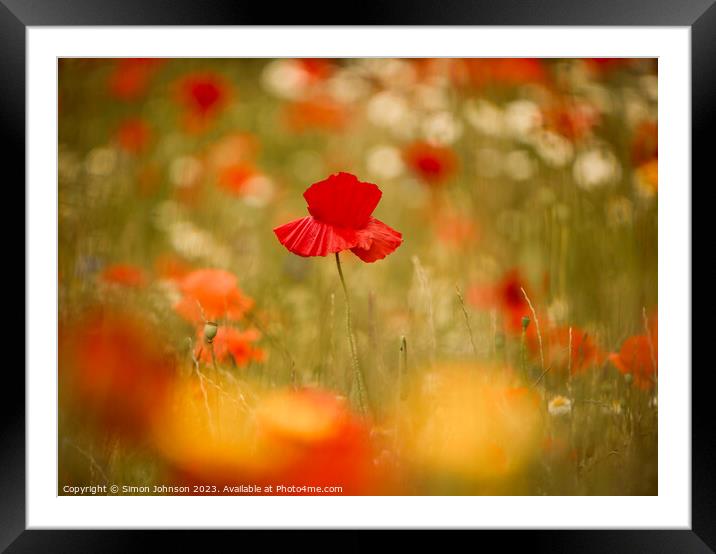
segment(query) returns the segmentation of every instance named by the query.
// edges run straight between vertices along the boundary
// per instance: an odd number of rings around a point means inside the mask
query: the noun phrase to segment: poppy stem
[[[542,337],[540,330],[540,326],[538,318],[535,310],[524,288],[520,286],[520,289],[529,307],[533,317],[535,324],[538,341],[540,357],[542,373],[546,373],[545,368],[545,363],[543,346]]]
[[[472,348],[473,354],[476,358],[478,354],[476,345],[474,340],[472,328],[471,327],[469,315],[465,305],[464,298],[460,289],[456,284],[456,292],[464,317],[469,336],[470,341]]]
[[[401,340],[400,351],[402,355],[402,367],[399,366],[398,382],[399,384],[399,395],[401,399],[405,399],[407,396],[407,392],[403,384],[404,376],[407,375],[408,362],[407,353],[407,341],[405,336],[401,336]]]
[[[335,254],[336,263],[345,298],[346,306],[346,323],[353,368],[358,390],[358,402],[362,413],[366,414],[365,388],[363,376],[360,368],[355,341],[352,328],[352,320],[350,300],[340,261],[339,253],[337,251]]]

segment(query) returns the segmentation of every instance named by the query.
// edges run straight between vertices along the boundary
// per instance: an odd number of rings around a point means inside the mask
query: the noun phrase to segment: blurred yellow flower
[[[541,400],[536,391],[522,385],[505,370],[498,370],[477,366],[442,366],[426,374],[410,388],[399,426],[401,434],[404,458],[421,470],[437,472],[468,481],[494,482],[519,475],[537,455],[542,439],[543,424],[540,407]]]

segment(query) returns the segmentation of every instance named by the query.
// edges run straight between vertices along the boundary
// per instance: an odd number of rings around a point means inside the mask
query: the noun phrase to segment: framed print
[[[71,2],[3,3],[2,12],[7,167],[26,183],[26,377],[8,373],[10,397],[5,408],[2,547],[12,551],[131,548],[133,529],[530,529],[530,535],[500,534],[500,542],[528,540],[533,547],[629,551],[636,548],[711,551],[716,543],[709,510],[713,495],[713,418],[704,414],[710,374],[691,366],[691,180],[706,168],[705,135],[712,116],[715,7],[695,1],[676,8],[645,1],[622,5],[550,3],[538,12],[519,4],[424,6],[419,14],[397,3],[340,25],[301,26],[306,17],[279,22],[216,1],[211,7]]]

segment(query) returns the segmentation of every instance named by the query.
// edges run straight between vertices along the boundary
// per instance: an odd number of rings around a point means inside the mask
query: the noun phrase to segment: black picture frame
[[[716,6],[713,0],[543,0],[538,2],[526,0],[398,0],[361,5],[359,10],[351,10],[348,20],[341,4],[303,3],[275,5],[229,0],[0,0],[0,117],[2,138],[3,178],[19,194],[25,179],[25,88],[26,30],[27,26],[128,25],[257,25],[268,24],[433,25],[690,26],[692,41],[692,180],[714,178],[707,132],[713,132],[716,110]],[[531,549],[570,552],[714,552],[716,546],[716,438],[711,395],[712,369],[707,365],[692,370],[692,526],[690,530],[618,530],[486,532],[478,544],[497,543],[503,549],[526,543]],[[11,552],[78,552],[148,550],[148,539],[159,532],[133,531],[112,531],[26,530],[25,445],[25,382],[19,364],[5,364],[2,382],[5,393],[0,404],[0,550]],[[207,534],[161,533],[161,548],[207,548]],[[7,316],[11,334],[6,334],[6,351],[19,352],[18,316]],[[352,551],[367,546],[376,538],[376,531],[341,539]],[[19,249],[19,223],[11,223],[5,239]],[[711,324],[691,328],[703,339]],[[420,538],[424,547],[437,538]],[[292,543],[295,538],[282,536],[281,542]],[[276,536],[272,534],[267,543],[276,546]],[[10,294],[8,300],[19,299],[19,294]]]

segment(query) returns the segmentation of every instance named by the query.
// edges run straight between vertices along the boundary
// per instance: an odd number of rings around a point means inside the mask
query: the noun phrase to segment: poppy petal
[[[398,248],[402,242],[402,234],[376,219],[371,217],[365,229],[360,233],[370,237],[371,241],[370,246],[366,247],[359,245],[351,249],[360,259],[366,262],[371,263],[384,258]]]
[[[365,237],[360,237],[356,230],[336,227],[318,220],[310,215],[275,228],[274,232],[279,240],[290,252],[304,257],[315,256],[322,256],[359,246],[368,246],[371,242]]]
[[[348,173],[340,172],[314,184],[305,191],[304,196],[308,204],[308,212],[319,221],[344,228],[355,229],[361,229],[366,226],[373,211],[377,205],[382,195],[380,189],[374,184],[359,181],[357,177]]]

